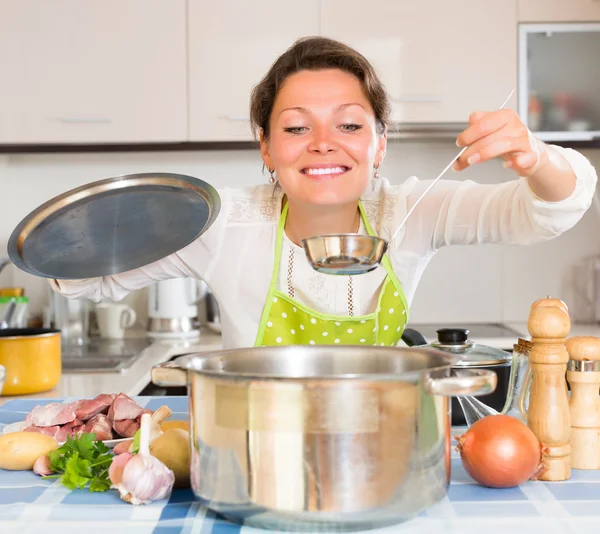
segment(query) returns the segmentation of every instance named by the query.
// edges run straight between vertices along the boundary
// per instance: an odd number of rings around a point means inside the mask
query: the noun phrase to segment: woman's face
[[[282,86],[276,98],[270,121],[270,135],[268,140],[261,138],[261,151],[267,168],[275,169],[277,178],[288,198],[296,203],[326,206],[356,202],[364,192],[374,172],[374,164],[381,164],[385,152],[386,137],[377,133],[374,112],[358,80],[352,75],[339,70],[323,70],[319,71],[301,71],[289,77]]]

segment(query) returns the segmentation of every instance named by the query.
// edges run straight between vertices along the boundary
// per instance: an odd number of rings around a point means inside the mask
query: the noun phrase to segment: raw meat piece
[[[117,396],[117,395],[100,394],[93,399],[81,401],[76,411],[77,418],[83,421],[87,421],[97,414],[102,413],[106,413]]]
[[[109,409],[108,413],[108,417],[111,422],[126,420],[134,420],[144,412],[144,409],[137,404],[133,399],[122,393],[120,393],[115,399]]]
[[[113,422],[113,428],[117,434],[125,438],[134,438],[135,434],[140,427],[140,423],[135,420],[127,419],[125,420],[119,420]]]
[[[60,427],[59,428],[54,437],[59,443],[63,443],[66,442],[68,436],[71,436],[72,428],[71,424],[67,424]]]
[[[144,413],[147,413],[151,415],[154,413],[153,411],[145,408],[140,408],[141,412],[135,419],[119,420],[115,420],[113,423],[113,429],[121,436],[126,438],[130,437],[134,437],[135,433],[140,428],[141,424],[141,418]]]
[[[45,405],[38,405],[26,416],[26,423],[31,426],[44,427],[48,427],[70,423],[76,419],[75,409],[78,403],[65,404],[57,403],[52,403]]]
[[[75,426],[71,428],[71,437],[73,438],[76,436],[81,436],[81,434],[85,433],[85,425],[78,425],[80,426]]]
[[[51,437],[55,437],[57,432],[61,429],[59,426],[44,427],[32,426],[25,427],[22,431],[29,432],[34,432],[41,433],[47,435]]]
[[[86,422],[85,427],[85,433],[92,433],[96,434],[96,440],[102,441],[109,440],[113,439],[113,435],[111,425],[109,420],[107,416],[103,414],[97,414]]]

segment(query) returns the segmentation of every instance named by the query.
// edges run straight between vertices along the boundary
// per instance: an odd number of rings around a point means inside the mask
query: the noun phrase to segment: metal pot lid
[[[449,328],[437,329],[438,340],[430,345],[433,348],[449,352],[458,356],[460,360],[452,367],[478,367],[487,366],[506,365],[512,362],[512,354],[497,348],[472,342],[468,337],[469,333],[469,329]]]
[[[12,233],[8,245],[9,258],[22,270],[39,277],[61,279],[83,279],[118,274],[150,264],[182,249],[208,230],[218,215],[221,206],[220,197],[214,188],[202,180],[184,175],[168,173],[142,173],[121,176],[97,181],[69,191],[43,204],[23,219]]]

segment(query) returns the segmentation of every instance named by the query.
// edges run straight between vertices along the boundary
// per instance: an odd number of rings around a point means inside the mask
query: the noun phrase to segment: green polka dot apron
[[[274,268],[267,298],[263,311],[256,339],[255,346],[343,344],[348,345],[376,345],[395,346],[400,340],[408,319],[408,308],[402,286],[393,271],[388,257],[385,255],[381,263],[387,274],[379,294],[377,309],[372,313],[361,316],[326,315],[310,308],[277,289],[283,237],[288,208],[287,203],[281,214],[276,241]],[[359,202],[360,214],[369,236],[374,234],[363,207]]]

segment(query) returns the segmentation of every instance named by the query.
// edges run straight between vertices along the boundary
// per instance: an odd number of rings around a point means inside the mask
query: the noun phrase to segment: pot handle
[[[187,356],[182,356],[172,361],[166,362],[153,366],[151,370],[151,379],[152,383],[158,386],[166,387],[187,386],[188,382],[187,373],[187,369],[184,362]]]
[[[440,378],[428,378],[425,382],[424,387],[427,392],[434,395],[449,396],[468,396],[485,395],[491,393],[496,389],[497,383],[497,376],[494,371],[482,369],[466,369],[460,371],[460,375]]]

